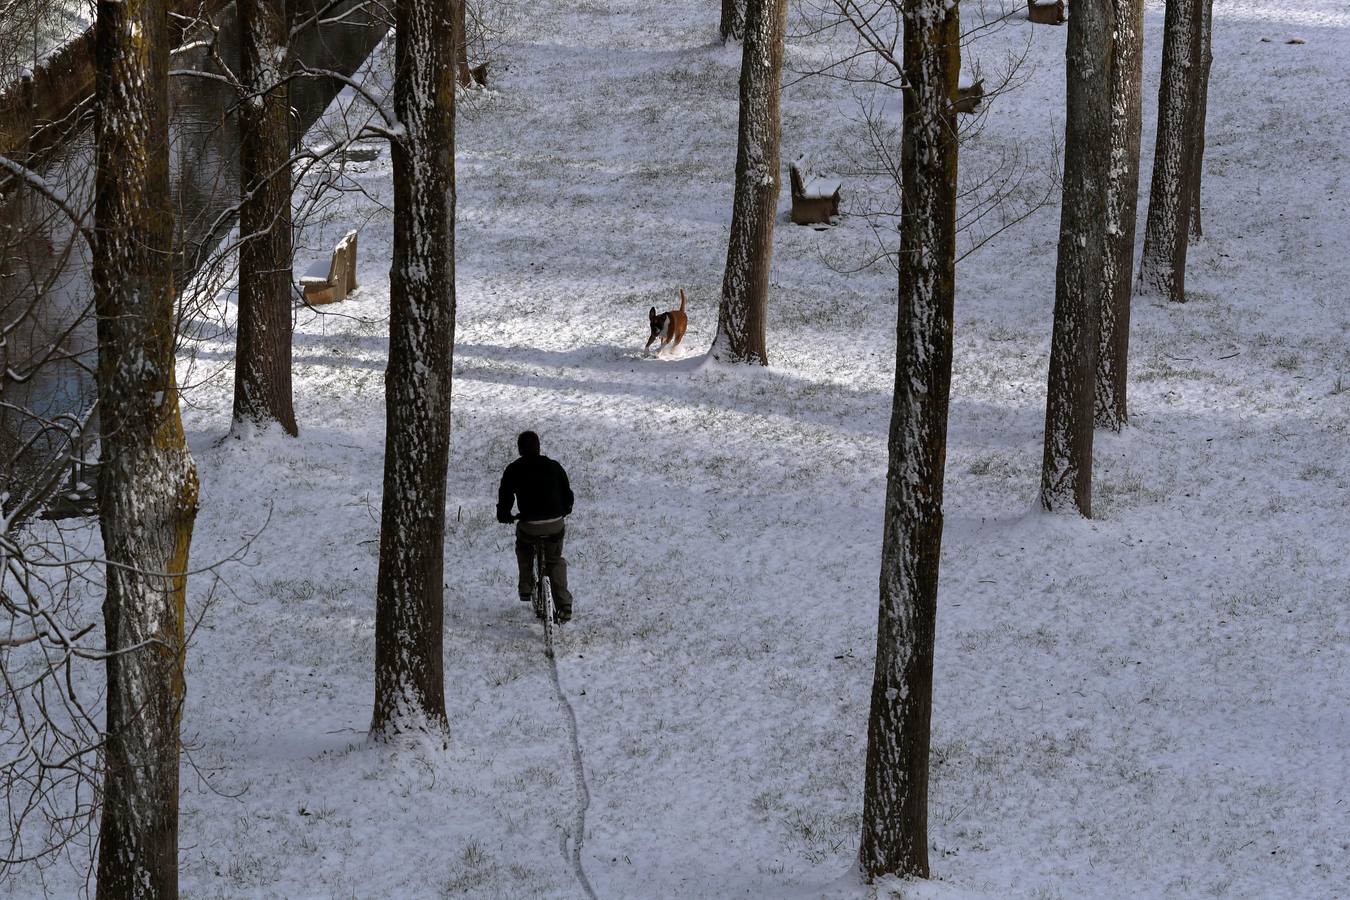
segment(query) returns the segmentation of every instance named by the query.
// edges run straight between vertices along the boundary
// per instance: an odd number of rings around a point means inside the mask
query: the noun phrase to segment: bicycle
[[[537,618],[541,619],[544,627],[545,653],[550,658],[554,658],[554,628],[557,615],[551,582],[547,573],[546,550],[546,540],[541,538],[528,538],[533,548],[533,560],[535,583],[530,599],[531,606]]]

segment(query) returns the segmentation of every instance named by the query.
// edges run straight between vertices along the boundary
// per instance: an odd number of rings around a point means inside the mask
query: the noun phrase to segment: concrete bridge
[[[93,404],[96,339],[92,309],[91,256],[76,234],[92,225],[94,37],[92,26],[46,56],[38,66],[0,91],[0,154],[40,174],[82,221],[77,223],[17,177],[0,171],[0,423],[0,497],[8,494],[7,510],[37,487],[73,451],[71,432]],[[186,286],[234,225],[233,207],[239,199],[239,144],[235,89],[226,80],[178,75],[170,83],[171,174],[177,209],[176,284]],[[358,71],[390,27],[365,0],[292,0],[292,58],[305,67],[349,76]],[[220,75],[218,60],[237,73],[240,51],[238,18],[231,0],[180,0],[179,26],[172,68]],[[297,145],[343,88],[339,78],[307,77],[294,80],[290,88]]]

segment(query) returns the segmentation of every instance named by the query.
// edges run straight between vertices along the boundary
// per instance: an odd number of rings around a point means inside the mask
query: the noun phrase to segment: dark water
[[[51,201],[11,180],[0,184],[0,385],[0,499],[8,509],[38,483],[49,466],[62,465],[70,450],[69,429],[88,414],[95,398],[96,335],[92,311],[91,252],[68,217]],[[209,79],[178,76],[170,80],[170,151],[177,234],[175,269],[178,289],[189,284],[235,224],[230,209],[239,199],[239,129],[232,108],[238,99],[231,85]],[[355,0],[324,13],[328,24],[308,26],[294,37],[292,55],[310,69],[329,69],[349,76],[359,68],[388,30]],[[40,173],[90,228],[93,178],[92,128],[86,125]],[[292,81],[290,90],[297,144],[343,87],[332,78],[304,78]],[[239,72],[238,21],[232,5],[218,19],[217,53],[232,70]],[[220,72],[205,47],[174,56],[171,68]]]

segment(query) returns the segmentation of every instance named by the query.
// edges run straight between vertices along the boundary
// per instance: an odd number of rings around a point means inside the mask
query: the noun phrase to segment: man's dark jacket
[[[505,524],[511,521],[513,499],[519,510],[521,520],[528,522],[555,519],[572,514],[574,498],[566,473],[559,463],[543,455],[519,457],[507,467],[503,475],[498,493],[497,520]]]

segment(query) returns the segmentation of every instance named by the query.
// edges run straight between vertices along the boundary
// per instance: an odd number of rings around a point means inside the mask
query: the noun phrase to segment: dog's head
[[[664,325],[666,317],[664,313],[658,315],[654,306],[649,309],[649,319],[651,331],[650,336],[645,346],[649,348],[652,343],[659,337]]]

